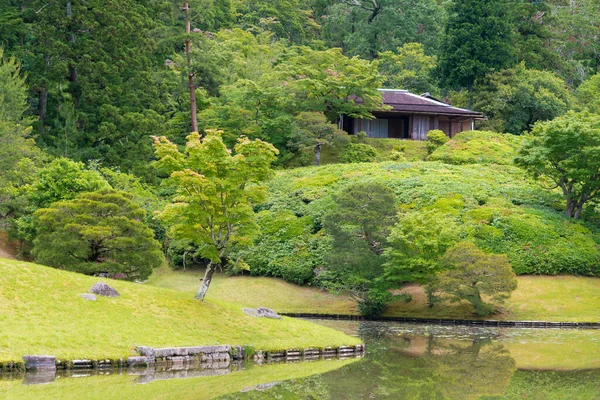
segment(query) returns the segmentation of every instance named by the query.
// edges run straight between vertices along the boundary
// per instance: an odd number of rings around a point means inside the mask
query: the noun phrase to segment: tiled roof
[[[393,107],[386,112],[402,112],[417,113],[436,114],[452,116],[463,116],[468,117],[483,118],[483,114],[479,112],[450,106],[450,105],[429,97],[421,96],[410,93],[406,90],[388,89],[379,89],[382,93],[384,104]]]

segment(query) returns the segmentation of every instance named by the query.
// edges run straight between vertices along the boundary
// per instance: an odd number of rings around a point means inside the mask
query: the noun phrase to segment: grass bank
[[[98,297],[97,301],[83,300],[79,294],[88,292],[89,288],[101,279],[54,269],[30,263],[0,259],[0,361],[19,360],[25,354],[50,354],[62,358],[114,358],[129,357],[135,344],[158,347],[228,344],[250,345],[257,349],[274,349],[317,347],[358,344],[359,340],[336,331],[307,322],[286,318],[279,320],[250,317],[243,313],[240,306],[211,298],[204,302],[195,301],[190,293],[128,282],[104,280],[119,291],[122,296],[115,298]]]
[[[556,322],[600,322],[600,278],[565,276],[519,276],[517,289],[505,305],[504,310],[501,314],[494,315],[489,319],[514,320],[536,320]],[[208,298],[258,307],[263,306],[270,307],[280,312],[297,312],[339,314],[357,314],[356,308],[351,299],[343,295],[334,295],[318,289],[291,284],[275,278],[239,276],[233,277],[217,274],[208,293]],[[392,304],[385,313],[386,316],[436,318],[477,319],[472,306],[467,302],[438,304],[432,308],[427,307],[425,294],[423,288],[417,285],[409,285],[402,290],[414,296],[410,303],[397,302]],[[202,275],[199,271],[189,271],[183,272],[160,269],[149,280],[147,284],[181,291],[191,294],[196,290]]]

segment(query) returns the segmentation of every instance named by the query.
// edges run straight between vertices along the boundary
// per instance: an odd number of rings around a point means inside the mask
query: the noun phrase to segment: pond
[[[287,364],[243,365],[223,371],[136,371],[101,372],[81,371],[73,373],[78,379],[59,375],[37,381],[28,376],[0,377],[0,398],[70,399],[105,399],[118,398],[137,399],[427,399],[600,399],[600,330],[480,328],[417,325],[383,322],[315,320],[315,322],[362,337],[368,346],[364,358],[339,359]]]

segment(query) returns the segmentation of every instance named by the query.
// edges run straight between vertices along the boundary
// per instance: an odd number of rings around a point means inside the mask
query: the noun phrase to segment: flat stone
[[[281,316],[280,316],[274,311],[268,308],[263,307],[259,307],[258,309],[247,308],[243,308],[242,311],[248,315],[254,317],[260,318],[261,317],[276,319],[281,319]]]
[[[82,294],[79,294],[80,297],[87,300],[92,301],[96,301],[96,295],[92,293],[86,293]]]
[[[258,318],[261,316],[257,313],[259,312],[255,309],[249,308],[243,308],[242,311],[248,315],[254,317]]]
[[[23,357],[25,364],[26,370],[45,371],[56,371],[56,357],[49,355],[28,355]]]
[[[281,316],[280,316],[274,311],[268,308],[263,307],[259,307],[257,310],[259,316],[267,318],[277,319],[281,319]]]
[[[119,292],[118,291],[107,284],[103,282],[99,282],[95,284],[94,284],[90,290],[91,293],[94,293],[98,295],[109,297],[116,297],[120,296]]]
[[[128,366],[133,367],[137,367],[148,366],[149,362],[148,358],[144,356],[136,356],[134,357],[129,357],[127,361],[128,361]]]

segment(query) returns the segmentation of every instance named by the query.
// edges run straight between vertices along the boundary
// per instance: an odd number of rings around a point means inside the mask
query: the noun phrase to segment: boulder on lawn
[[[116,297],[120,296],[119,292],[115,289],[103,282],[99,282],[95,284],[94,284],[90,290],[90,292],[101,296],[112,297]]]
[[[257,308],[259,309],[245,308],[241,309],[248,315],[259,318],[263,317],[268,318],[277,319],[281,319],[281,316],[280,316],[274,311],[268,308],[262,307]]]

